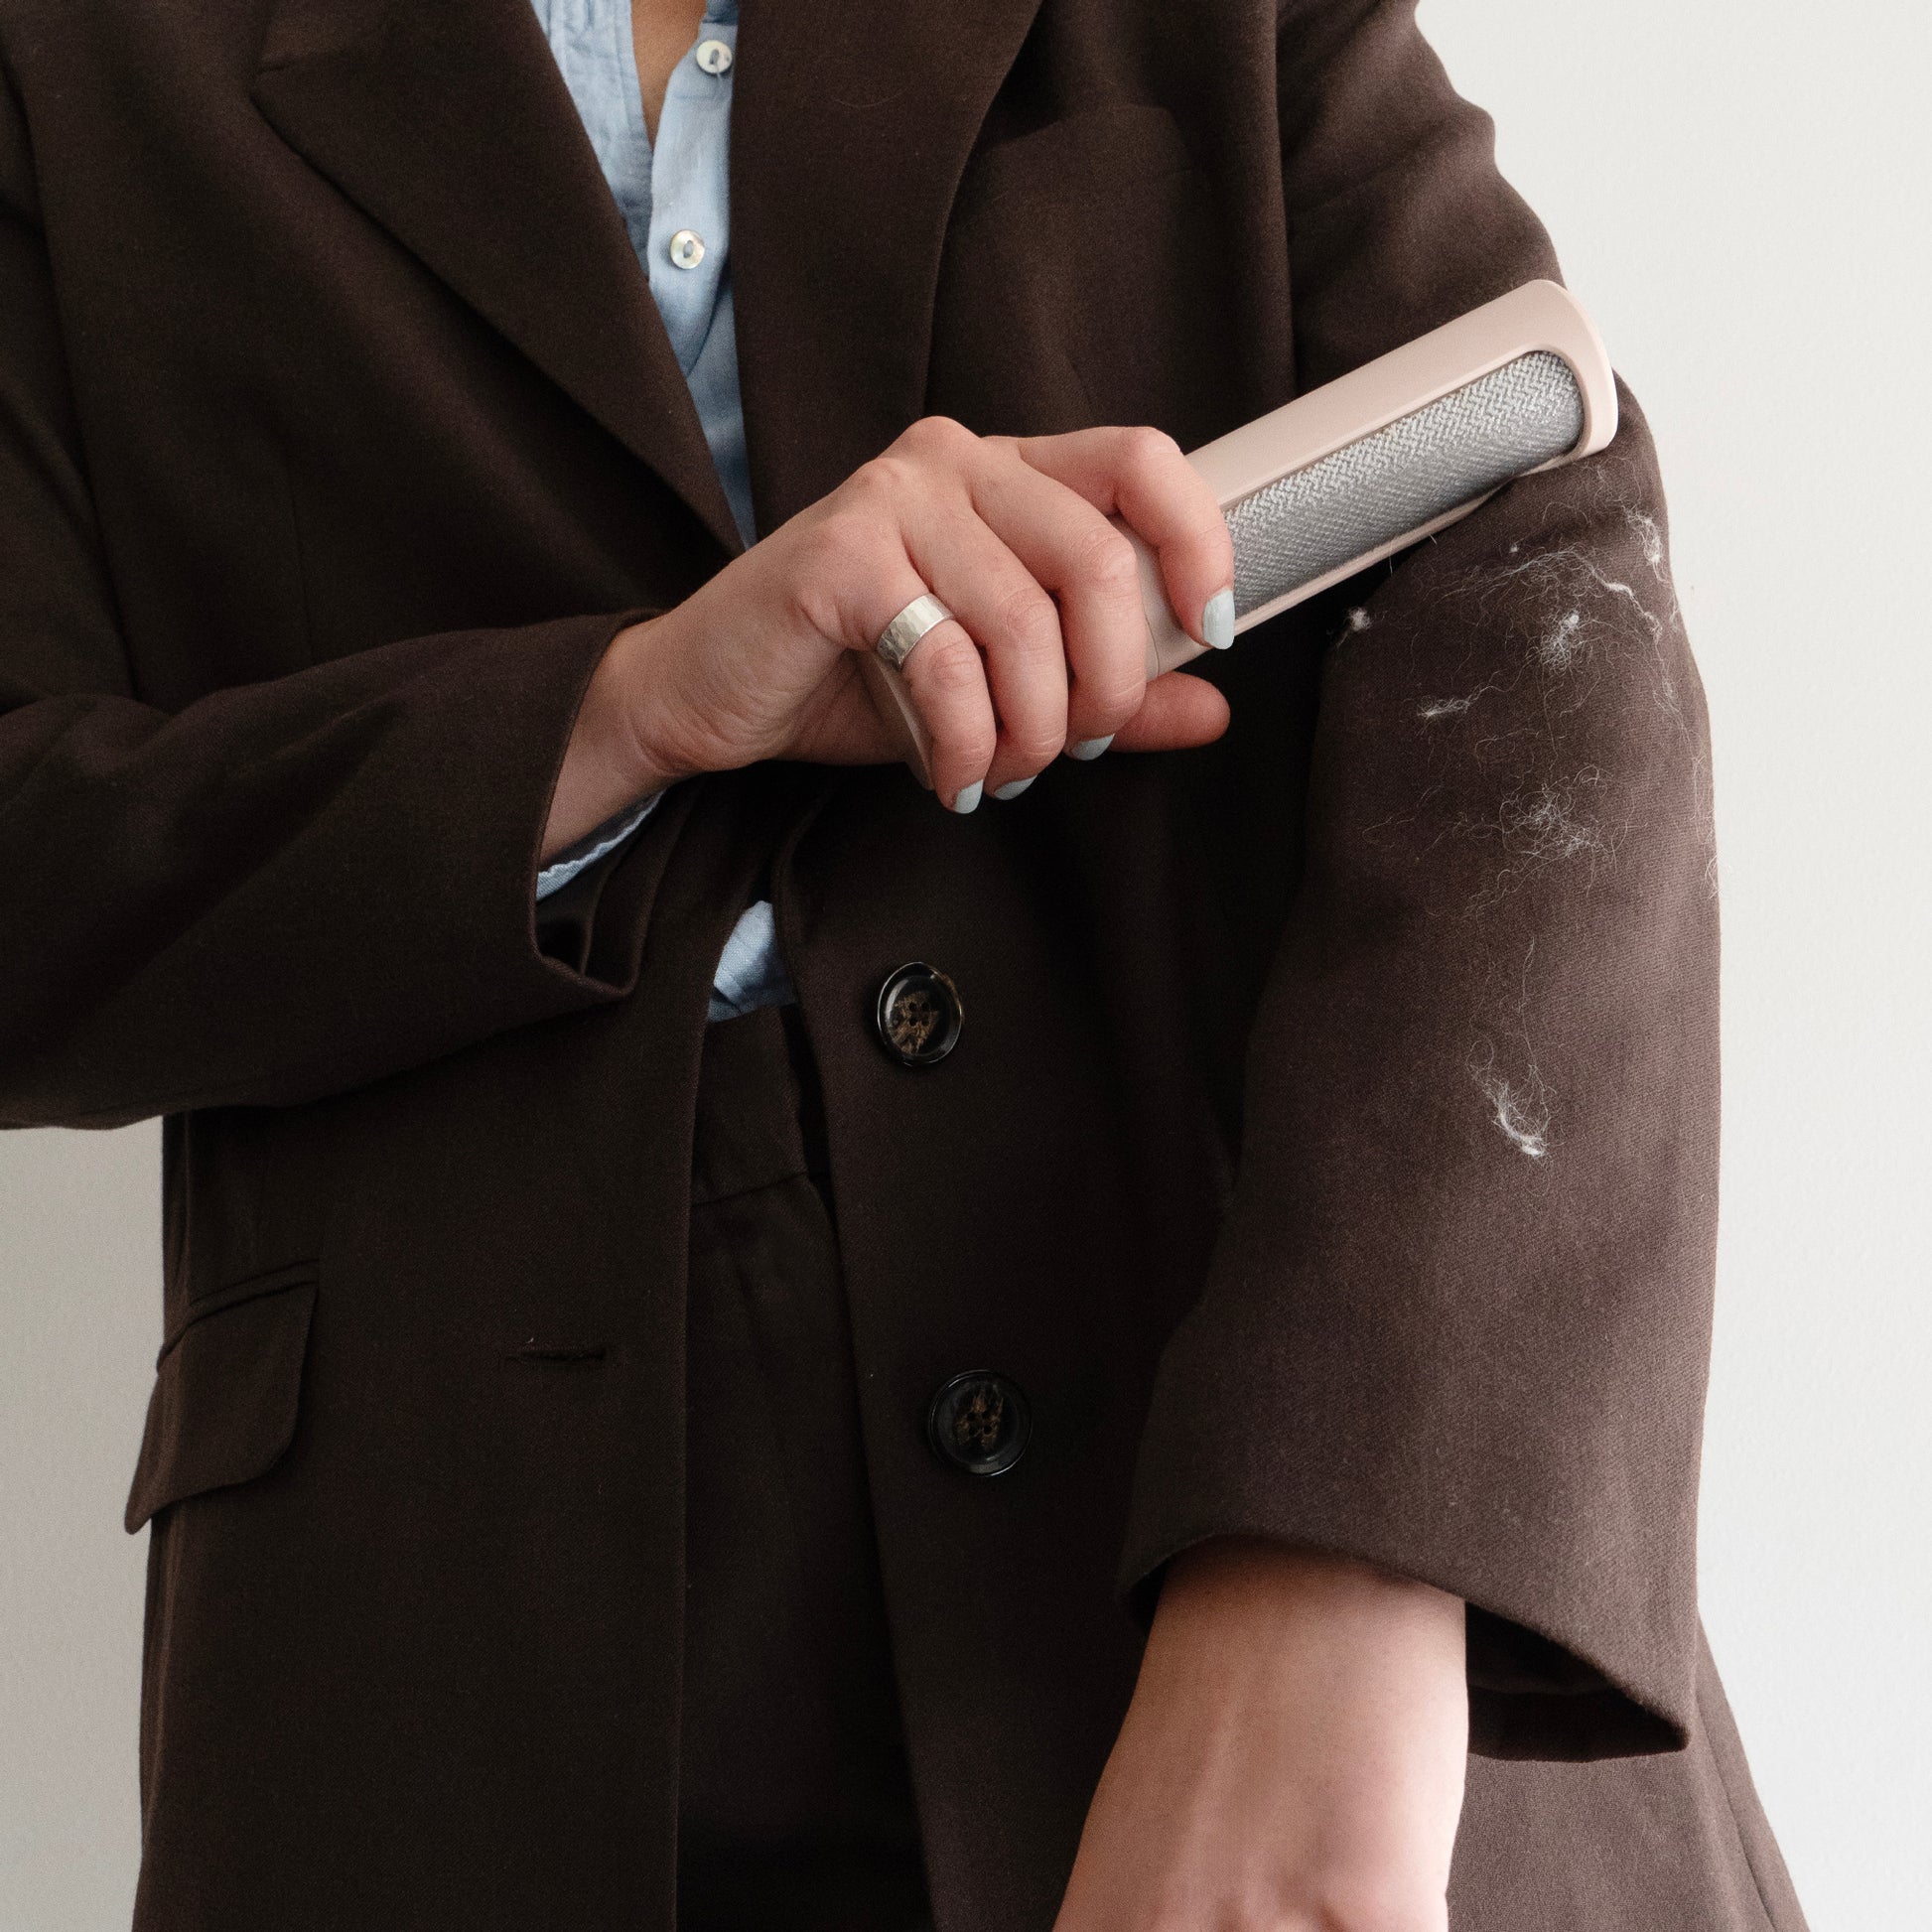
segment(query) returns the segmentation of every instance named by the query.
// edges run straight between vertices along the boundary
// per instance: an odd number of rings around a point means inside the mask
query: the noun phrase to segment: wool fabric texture
[[[1506,487],[1460,524],[1216,654],[1235,724],[1201,752],[1058,764],[1017,802],[955,818],[898,771],[761,766],[677,787],[626,846],[533,906],[547,803],[586,682],[619,627],[679,601],[743,548],[675,352],[527,0],[254,0],[198,8],[0,0],[0,1120],[88,1127],[165,1116],[166,1341],[127,1521],[152,1524],[142,1732],[141,1932],[671,1927],[675,1911],[687,1242],[694,1111],[711,974],[738,910],[768,894],[819,1074],[880,1568],[936,1925],[1049,1928],[1165,1562],[1197,1539],[1240,1531],[1364,1557],[1466,1597],[1474,1748],[1450,1909],[1476,1932],[1800,1926],[1697,1625],[1693,1533],[1717,1200],[1717,936],[1705,708],[1673,595],[1656,452],[1634,397],[1604,454]],[[1495,170],[1489,120],[1452,91],[1403,0],[744,1],[734,84],[731,259],[752,497],[769,532],[932,411],[991,434],[1152,422],[1190,448],[1558,264],[1546,231]],[[1027,1458],[995,1482],[943,1465],[922,1436],[932,1391],[982,1367],[1027,1391]],[[876,1036],[879,986],[911,959],[949,976],[965,1019],[942,1064],[908,1069]]]

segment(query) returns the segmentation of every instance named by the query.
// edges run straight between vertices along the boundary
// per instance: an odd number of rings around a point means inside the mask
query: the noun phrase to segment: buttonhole
[[[540,1366],[574,1368],[600,1365],[606,1358],[607,1350],[605,1344],[540,1344],[533,1341],[506,1353],[504,1360]]]

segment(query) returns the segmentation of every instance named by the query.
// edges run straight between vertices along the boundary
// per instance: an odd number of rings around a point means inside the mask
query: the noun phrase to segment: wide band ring
[[[953,618],[953,614],[933,595],[923,592],[906,605],[888,624],[874,645],[879,656],[895,669],[900,669],[913,649],[932,628]]]

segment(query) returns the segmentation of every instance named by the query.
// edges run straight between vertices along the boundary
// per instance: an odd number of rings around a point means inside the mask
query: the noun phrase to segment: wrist
[[[623,627],[612,639],[586,687],[552,796],[539,859],[546,865],[554,856],[632,805],[689,773],[672,770],[650,753],[638,731],[639,697],[651,657],[649,634],[662,619],[650,619]]]
[[[1209,1539],[1174,1556],[1163,1584],[1149,1648],[1217,1655],[1232,1663],[1238,1651],[1283,1658],[1314,1648],[1342,1651],[1399,1649],[1423,1672],[1451,1677],[1459,1686],[1464,1674],[1464,1605],[1459,1597],[1360,1560],[1258,1538],[1228,1536]]]
[[[1468,1746],[1460,1599],[1361,1562],[1257,1538],[1216,1538],[1175,1556],[1169,1568],[1131,1706],[1091,1806],[1056,1932],[1131,1932],[1168,1924],[1243,1923],[1333,1928],[1406,1927],[1442,1932]]]

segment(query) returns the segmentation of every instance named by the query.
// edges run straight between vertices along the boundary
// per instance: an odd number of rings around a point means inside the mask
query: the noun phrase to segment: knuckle
[[[979,439],[958,420],[942,415],[929,415],[916,420],[903,431],[891,448],[903,451],[921,462],[957,463],[969,451],[977,447]]]
[[[878,525],[859,502],[834,507],[818,521],[810,536],[805,564],[810,573],[834,585],[850,581],[866,571],[878,546]]]
[[[1147,692],[1145,634],[1121,639],[1103,651],[1091,654],[1081,666],[1076,691],[1083,717],[1101,717],[1111,726],[1124,723],[1140,709]]]
[[[1103,682],[1082,687],[1080,709],[1083,725],[1080,736],[1089,737],[1117,731],[1137,714],[1144,699],[1145,685]]]
[[[1004,642],[1029,653],[1058,650],[1060,646],[1057,610],[1052,601],[1035,583],[1028,582],[1016,586],[1002,595],[996,608],[996,620]]]
[[[871,459],[854,472],[848,483],[847,492],[855,503],[863,504],[872,514],[884,514],[894,505],[899,503],[914,485],[914,468],[890,449]]]
[[[1152,479],[1170,470],[1174,462],[1182,460],[1178,445],[1170,434],[1151,426],[1133,426],[1123,432],[1120,462],[1124,472],[1140,479]]]
[[[1109,624],[1097,647],[1087,653],[1079,668],[1079,682],[1085,694],[1118,706],[1137,707],[1147,688],[1147,635],[1144,621],[1131,624]]]
[[[937,759],[967,774],[982,774],[990,767],[997,748],[997,737],[991,719],[987,717],[949,723],[933,733]]]
[[[1109,523],[1101,522],[1079,540],[1076,565],[1083,577],[1100,590],[1111,593],[1124,592],[1138,585],[1138,563],[1132,543],[1122,532]]]
[[[1031,770],[1042,769],[1060,754],[1066,743],[1066,705],[1056,704],[1050,694],[1021,694],[1001,707],[1000,732],[1011,757]]]
[[[908,661],[907,668],[934,696],[943,700],[956,700],[977,694],[983,682],[976,651],[957,637],[933,637],[923,641]]]
[[[1329,1928],[1319,1922],[1308,1923],[1271,1901],[1265,1902],[1249,1896],[1238,1896],[1223,1904],[1215,1923],[1218,1932],[1329,1932]]]
[[[1203,1917],[1199,1904],[1192,1900],[1170,1900],[1163,1898],[1151,1903],[1148,1919],[1149,1932],[1201,1932]],[[1211,1922],[1223,1932],[1252,1932],[1242,1906],[1223,1903]],[[1278,1932],[1271,1925],[1268,1932]]]
[[[1063,749],[1066,742],[1065,730],[1027,720],[1017,728],[1009,724],[1009,745],[1013,758],[1026,772],[1036,772],[1051,763]]]
[[[1447,1932],[1447,1904],[1418,1897],[1412,1888],[1360,1874],[1349,1879],[1329,1883],[1321,1889],[1313,1919],[1320,1932]]]

